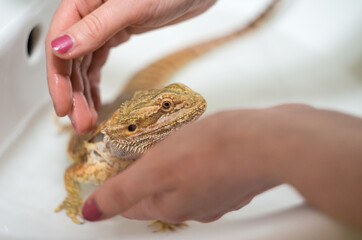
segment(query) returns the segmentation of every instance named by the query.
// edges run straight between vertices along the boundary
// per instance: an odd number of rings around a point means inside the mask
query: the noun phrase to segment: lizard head
[[[108,119],[102,132],[110,141],[115,149],[116,154],[120,157],[129,158],[135,158],[147,150],[155,143],[161,140],[172,132],[188,123],[192,122],[202,115],[206,108],[206,102],[203,97],[186,86],[180,83],[176,83],[167,86],[161,89],[156,89],[139,91],[135,93],[132,99],[123,103],[114,113],[110,119]]]

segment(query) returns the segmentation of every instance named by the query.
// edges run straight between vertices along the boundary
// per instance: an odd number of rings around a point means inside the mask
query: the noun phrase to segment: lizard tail
[[[250,32],[267,19],[274,7],[280,0],[272,0],[270,4],[255,18],[246,25],[237,30],[225,35],[203,42],[185,48],[165,56],[147,66],[139,71],[132,77],[128,81],[123,89],[111,103],[102,105],[99,111],[98,123],[99,123],[105,120],[125,101],[131,98],[135,91],[162,87],[167,83],[176,72],[191,61],[200,57],[216,48],[241,36]]]
[[[272,0],[270,4],[255,18],[246,25],[239,29],[228,34],[203,42],[193,45],[170,54],[157,60],[136,73],[126,84],[119,96],[139,90],[142,90],[164,86],[175,73],[181,68],[193,60],[211,51],[216,48],[241,36],[249,32],[254,29],[269,16],[275,6],[280,0]]]

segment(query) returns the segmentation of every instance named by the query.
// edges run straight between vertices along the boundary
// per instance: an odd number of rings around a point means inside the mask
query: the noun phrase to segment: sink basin
[[[0,239],[168,239],[329,239],[361,239],[362,235],[357,231],[329,217],[308,205],[292,187],[283,185],[259,195],[245,208],[225,215],[220,220],[207,224],[189,222],[190,227],[175,233],[153,233],[147,226],[147,222],[130,220],[118,217],[102,222],[76,225],[62,212],[56,214],[52,211],[64,199],[63,172],[69,164],[66,154],[67,134],[59,134],[54,119],[54,112],[47,92],[43,43],[49,23],[58,1],[0,1],[0,63],[0,190]],[[264,107],[287,102],[297,102],[310,104],[316,107],[333,109],[362,117],[362,30],[360,26],[362,19],[362,2],[357,0],[346,3],[342,0],[296,1],[281,1],[272,18],[257,30],[200,58],[184,68],[173,77],[171,82],[182,82],[203,95],[208,103],[207,114],[223,109],[238,108]],[[105,101],[111,100],[118,91],[130,76],[145,65],[165,54],[180,48],[230,31],[245,23],[261,10],[268,1],[220,1],[204,15],[180,24],[133,37],[130,41],[113,50],[102,73],[102,96]],[[93,189],[88,187],[85,195]]]

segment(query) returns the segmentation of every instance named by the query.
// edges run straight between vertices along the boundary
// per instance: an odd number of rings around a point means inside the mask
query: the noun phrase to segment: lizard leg
[[[154,226],[155,228],[154,232],[165,231],[169,232],[170,231],[177,231],[178,228],[187,227],[188,225],[187,223],[183,222],[184,223],[173,224],[158,220],[155,220],[148,225],[150,226]]]
[[[67,193],[66,197],[63,201],[55,210],[56,213],[63,209],[65,210],[67,215],[71,218],[73,222],[79,224],[84,223],[77,218],[81,216],[81,207],[83,201],[80,192],[80,186],[79,182],[89,182],[99,184],[103,182],[110,177],[116,174],[119,166],[111,166],[105,163],[91,164],[86,163],[88,162],[77,162],[66,169],[64,177],[64,182]]]
[[[76,217],[81,216],[81,212],[82,198],[80,194],[80,187],[79,183],[76,179],[74,174],[83,168],[84,168],[85,163],[77,163],[67,168],[67,169],[64,176],[64,182],[67,193],[66,197],[63,201],[54,211],[57,212],[61,211],[63,209],[65,210],[67,215],[71,218],[73,222],[74,222],[78,224],[84,223]]]

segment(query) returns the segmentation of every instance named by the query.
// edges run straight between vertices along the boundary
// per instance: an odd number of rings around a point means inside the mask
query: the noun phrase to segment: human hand
[[[208,117],[181,129],[149,150],[144,156],[120,174],[104,183],[96,190],[85,204],[83,210],[83,217],[88,220],[95,220],[102,215],[102,219],[111,217],[118,214],[132,219],[147,220],[155,219],[173,223],[177,223],[187,220],[195,220],[203,222],[209,222],[217,219],[227,212],[238,209],[247,204],[257,194],[278,184],[272,177],[263,158],[265,153],[262,148],[264,133],[253,120],[261,114],[255,110],[224,112]],[[102,214],[95,208],[96,203]]]
[[[54,105],[55,110],[58,116],[69,116],[77,133],[86,133],[94,127],[97,121],[97,110],[100,104],[99,86],[100,70],[107,58],[110,48],[116,46],[129,39],[130,35],[141,33],[185,20],[201,13],[208,9],[217,0],[205,0],[201,1],[189,0],[172,1],[166,0],[144,0],[136,1],[114,0],[103,1],[99,0],[86,1],[80,0],[63,0],[59,5],[51,24],[46,40],[47,74],[49,91]]]
[[[362,119],[332,111],[320,110],[304,105],[289,104],[265,109],[235,110],[222,112],[205,118],[181,129],[152,148],[143,156],[123,172],[105,182],[85,202],[82,212],[85,219],[93,221],[108,218],[118,214],[130,218],[144,220],[161,220],[173,223],[177,223],[187,220],[196,220],[204,222],[215,220],[227,212],[237,209],[245,205],[257,194],[282,183],[287,183],[293,186],[315,207],[331,215],[360,227],[362,226],[361,193],[362,173]]]

